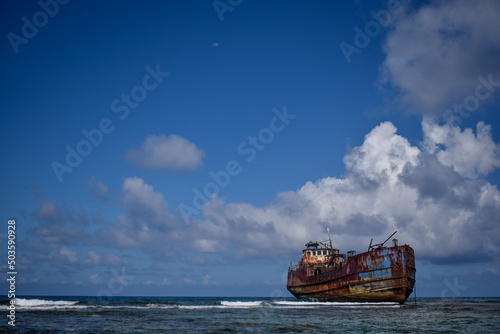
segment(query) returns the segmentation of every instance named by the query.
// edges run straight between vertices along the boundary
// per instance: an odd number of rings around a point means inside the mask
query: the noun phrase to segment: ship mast
[[[327,227],[328,238],[330,246],[330,249],[333,249],[332,242],[331,240],[329,227]]]

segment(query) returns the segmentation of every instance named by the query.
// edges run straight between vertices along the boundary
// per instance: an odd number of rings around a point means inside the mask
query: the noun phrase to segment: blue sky
[[[2,189],[0,205],[5,228],[0,243],[7,243],[7,219],[17,221],[18,293],[44,295],[178,295],[289,296],[283,280],[290,260],[298,260],[305,242],[325,239],[328,226],[340,251],[365,250],[371,238],[382,241],[396,229],[399,242],[410,244],[416,251],[418,292],[422,296],[497,296],[499,275],[500,159],[500,68],[499,5],[493,1],[411,1],[208,1],[88,2],[44,0],[30,3],[2,2],[1,85]]]

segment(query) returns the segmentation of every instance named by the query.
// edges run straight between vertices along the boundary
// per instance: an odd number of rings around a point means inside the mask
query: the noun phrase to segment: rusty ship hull
[[[413,249],[407,245],[401,246],[387,247],[373,250],[346,258],[344,262],[337,266],[314,266],[301,264],[289,267],[287,288],[296,298],[301,299],[307,298],[322,301],[353,302],[396,302],[403,303],[412,293],[415,282],[415,259]]]

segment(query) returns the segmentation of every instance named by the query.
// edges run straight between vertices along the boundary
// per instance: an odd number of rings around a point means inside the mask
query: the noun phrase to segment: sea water
[[[299,333],[500,333],[500,298],[418,298],[415,305],[413,298],[404,304],[392,303],[353,303],[300,301],[293,298],[271,298],[185,297],[114,297],[110,298],[37,296],[17,298],[15,328],[8,324],[7,310],[8,300],[2,302],[2,319],[0,325],[0,332],[35,333]]]

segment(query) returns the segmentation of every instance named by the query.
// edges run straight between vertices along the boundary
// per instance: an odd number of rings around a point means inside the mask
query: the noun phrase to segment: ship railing
[[[299,262],[301,261],[290,261],[289,271],[292,270],[297,270],[299,267]]]

